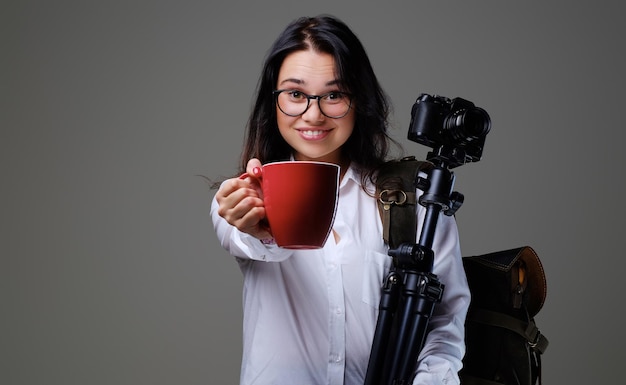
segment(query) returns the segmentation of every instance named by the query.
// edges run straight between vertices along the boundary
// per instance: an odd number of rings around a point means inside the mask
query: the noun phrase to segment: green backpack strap
[[[403,243],[415,243],[417,226],[416,209],[417,199],[416,194],[415,179],[419,171],[431,167],[431,162],[419,161],[412,156],[397,160],[387,161],[379,171],[376,184],[377,188],[376,196],[378,200],[378,205],[383,227],[383,239],[390,248],[396,248]]]

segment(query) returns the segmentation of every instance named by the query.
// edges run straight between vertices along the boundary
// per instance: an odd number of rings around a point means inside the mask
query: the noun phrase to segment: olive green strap
[[[416,160],[413,156],[401,159],[387,162],[379,172],[377,180],[377,193],[378,205],[383,227],[383,239],[390,248],[396,248],[403,243],[415,243],[417,226],[416,211],[417,198],[416,197],[415,178],[420,168],[428,163]]]

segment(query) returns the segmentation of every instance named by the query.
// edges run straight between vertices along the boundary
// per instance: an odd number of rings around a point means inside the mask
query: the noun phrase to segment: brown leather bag
[[[530,385],[541,384],[541,356],[548,346],[548,341],[536,326],[534,318],[543,306],[546,296],[546,280],[544,271],[538,256],[531,247],[526,246],[479,256],[464,257],[463,261],[472,297],[466,321],[466,351],[460,376],[462,385]]]

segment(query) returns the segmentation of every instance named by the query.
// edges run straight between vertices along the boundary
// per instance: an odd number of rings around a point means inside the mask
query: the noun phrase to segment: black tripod
[[[414,186],[424,192],[420,197],[419,204],[427,208],[418,243],[404,243],[388,251],[393,260],[393,265],[383,283],[377,323],[365,381],[365,385],[404,385],[412,382],[419,354],[422,349],[427,332],[427,327],[436,303],[441,302],[445,285],[439,282],[436,275],[432,273],[434,258],[432,247],[439,214],[453,215],[463,203],[463,195],[452,191],[455,177],[449,169],[471,162],[480,161],[486,136],[490,129],[491,121],[486,111],[467,100],[459,98],[451,99],[435,95],[421,94],[412,107],[408,139],[433,148],[426,158],[435,166],[426,171],[427,177],[415,176]]]
[[[418,202],[427,209],[418,244],[410,244],[404,243],[394,249],[389,250],[393,265],[382,286],[378,320],[373,342],[366,378],[365,385],[401,385],[410,384],[413,378],[418,356],[422,348],[427,331],[427,327],[436,303],[441,301],[445,285],[439,282],[436,275],[432,273],[434,254],[432,247],[439,214],[452,215],[462,205],[463,195],[452,191],[455,177],[443,161],[439,161],[427,173],[427,178],[415,177],[415,186],[424,192]]]

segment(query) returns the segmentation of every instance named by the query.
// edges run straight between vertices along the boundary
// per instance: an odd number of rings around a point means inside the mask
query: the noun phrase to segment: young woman
[[[365,378],[377,316],[381,284],[392,263],[382,238],[382,227],[374,194],[377,169],[386,161],[390,139],[387,133],[388,104],[361,43],[344,23],[329,15],[312,18],[301,18],[288,25],[271,47],[262,72],[255,104],[249,120],[240,171],[251,175],[246,179],[232,178],[222,183],[214,198],[211,213],[218,238],[224,248],[237,259],[244,278],[244,343],[240,384],[286,385],[325,384],[362,385]],[[271,229],[266,226],[264,206],[258,179],[264,163],[289,159],[331,162],[341,167],[339,200],[332,233],[323,248],[314,250],[286,250],[272,243]],[[457,229],[453,217],[441,215],[437,226],[433,248],[435,259],[433,271],[446,286],[442,302],[437,304],[419,360],[414,384],[459,384],[458,373],[464,352],[464,321],[469,302],[469,292],[462,264]],[[425,209],[418,205],[418,223],[422,222]]]

